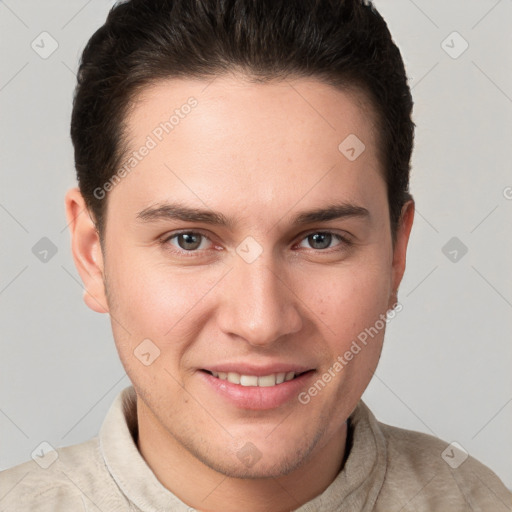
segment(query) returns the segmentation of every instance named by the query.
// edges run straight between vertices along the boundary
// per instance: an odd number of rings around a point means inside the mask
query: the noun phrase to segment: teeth
[[[229,372],[227,375],[227,381],[236,384],[240,384],[241,380],[241,378],[240,374],[233,372]]]
[[[268,387],[276,385],[276,375],[274,375],[276,374],[258,377],[257,382],[258,386],[263,387]]]
[[[257,386],[258,384],[258,378],[257,376],[253,376],[241,375],[240,378],[240,384],[243,386]]]
[[[212,375],[222,380],[226,380],[232,383],[244,386],[248,386],[271,387],[293,379],[296,376],[295,372],[281,373],[272,374],[258,377],[259,376],[244,375],[234,372],[215,372],[211,371]]]

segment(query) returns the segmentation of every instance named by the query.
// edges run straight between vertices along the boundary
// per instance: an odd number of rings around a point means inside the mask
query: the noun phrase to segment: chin
[[[278,478],[289,474],[301,466],[304,461],[302,457],[298,457],[294,454],[293,459],[289,457],[281,458],[273,458],[270,460],[263,461],[263,457],[252,465],[238,462],[234,463],[232,459],[227,459],[219,461],[214,461],[202,460],[206,465],[217,472],[222,474],[226,477],[240,479],[257,479]]]
[[[206,454],[191,450],[198,459],[209,468],[230,478],[247,479],[254,479],[277,478],[290,474],[305,464],[312,454],[320,439],[321,435],[317,435],[314,439],[306,440],[303,434],[292,442],[293,438],[267,440],[263,443],[256,440],[252,441],[244,441],[239,444],[240,448],[227,450],[220,447],[216,450],[211,450]],[[279,446],[279,451],[275,448]]]

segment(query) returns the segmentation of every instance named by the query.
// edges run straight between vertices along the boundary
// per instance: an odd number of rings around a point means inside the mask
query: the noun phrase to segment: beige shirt
[[[491,512],[512,511],[512,495],[494,473],[478,461],[435,437],[386,425],[377,421],[364,402],[360,401],[350,418],[349,454],[343,469],[323,493],[299,508],[297,512],[335,511],[422,512],[480,511]],[[0,473],[0,512],[62,512],[101,511],[106,512],[129,511],[160,512],[166,511],[187,512],[193,511],[159,482],[140,454],[135,441],[137,433],[136,394],[131,386],[124,389],[116,398],[105,419],[98,436],[86,442],[48,452],[43,447],[36,461],[32,460]]]

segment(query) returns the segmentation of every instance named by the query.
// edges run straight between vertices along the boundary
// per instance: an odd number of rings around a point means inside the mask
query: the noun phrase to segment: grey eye
[[[204,236],[198,233],[181,233],[171,237],[177,240],[179,248],[188,251],[192,251],[198,249],[201,245],[202,240]]]
[[[333,235],[330,233],[324,233],[318,232],[320,233],[315,233],[308,236],[307,239],[308,241],[314,249],[325,249],[329,247],[332,241]]]

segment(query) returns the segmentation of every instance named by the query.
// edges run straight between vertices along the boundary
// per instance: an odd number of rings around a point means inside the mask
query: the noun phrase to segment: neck
[[[322,493],[334,480],[342,468],[345,455],[347,432],[347,423],[345,422],[323,442],[319,442],[305,462],[289,474],[274,478],[241,479],[228,477],[207,466],[194,456],[166,430],[145,407],[142,401],[138,399],[137,403],[139,435],[137,445],[141,454],[159,481],[165,487],[186,504],[198,510],[217,512],[237,512],[242,509],[248,512],[282,512],[294,510]]]

